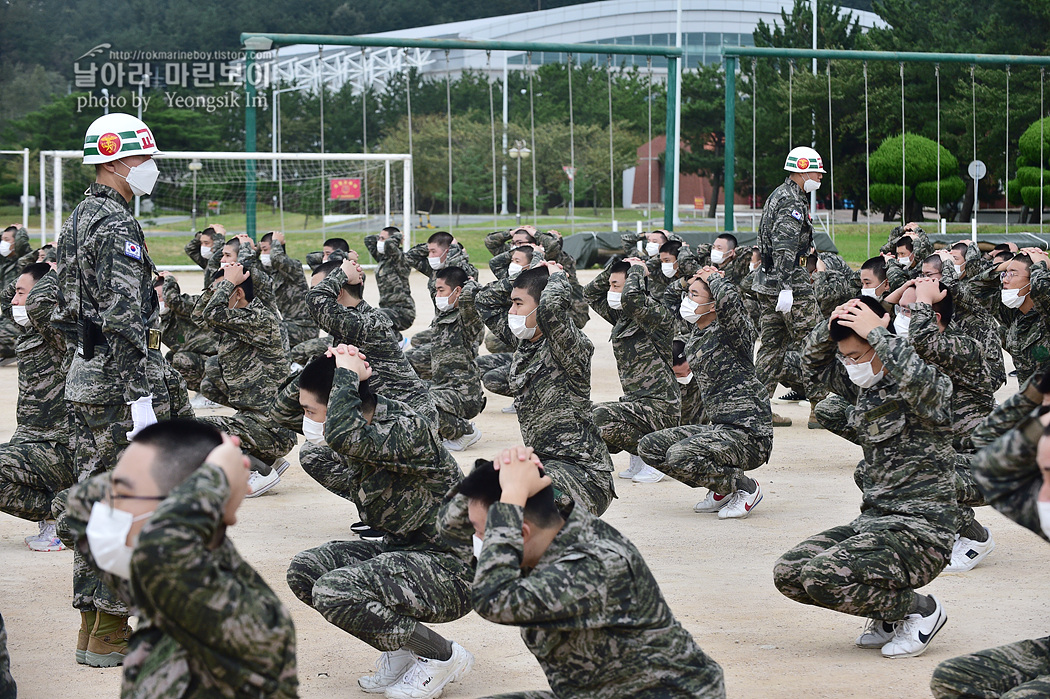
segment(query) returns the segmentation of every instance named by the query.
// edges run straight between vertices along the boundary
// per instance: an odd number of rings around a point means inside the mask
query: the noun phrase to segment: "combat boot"
[[[128,624],[128,616],[114,615],[98,611],[88,642],[85,657],[86,664],[95,667],[112,667],[121,665],[126,654],[131,630]]]
[[[78,633],[78,640],[76,652],[76,662],[79,664],[87,664],[86,655],[90,636],[95,624],[97,614],[94,610],[89,612],[81,612],[82,621],[80,629]]]
[[[823,427],[817,418],[815,410],[818,402],[810,402],[811,408],[808,420],[808,429],[823,429]]]
[[[791,426],[792,422],[790,418],[784,417],[774,412],[772,415],[772,427],[784,427]]]

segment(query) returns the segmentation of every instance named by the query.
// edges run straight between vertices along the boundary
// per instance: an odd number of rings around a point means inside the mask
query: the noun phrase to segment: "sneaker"
[[[369,528],[356,532],[360,539],[367,541],[383,541],[385,537],[385,531],[370,527]]]
[[[665,474],[649,465],[643,463],[643,467],[631,480],[635,483],[655,483],[659,482],[665,478]]]
[[[967,572],[972,569],[989,554],[995,549],[995,542],[987,528],[984,529],[988,534],[988,539],[983,542],[976,541],[966,537],[958,536],[953,546],[950,563],[942,572],[951,573]]]
[[[788,393],[776,398],[777,402],[788,403],[798,403],[806,400],[805,396],[797,391],[793,390]]]
[[[457,643],[452,642],[452,655],[446,662],[416,656],[415,664],[409,668],[399,682],[387,688],[385,692],[386,699],[435,699],[441,695],[445,686],[466,676],[472,669],[474,662],[473,655]]]
[[[719,510],[718,515],[719,519],[736,518],[745,518],[749,516],[753,510],[763,498],[762,490],[756,480],[756,488],[754,493],[750,493],[744,490],[738,490],[732,494],[730,502],[723,508]]]
[[[271,468],[280,476],[290,467],[290,462],[285,459],[284,457],[280,457],[275,461],[271,464]]]
[[[251,498],[259,496],[276,486],[280,479],[280,474],[275,470],[271,470],[271,474],[263,476],[259,471],[252,471],[249,477],[248,486],[249,484],[249,493],[244,497]]]
[[[705,499],[694,506],[694,512],[699,513],[717,513],[732,501],[732,495],[721,495],[713,491],[709,491]]]
[[[358,685],[365,693],[383,694],[387,688],[399,682],[408,670],[415,662],[416,656],[410,651],[402,649],[395,651],[382,653],[376,663],[376,669],[372,674],[358,678]]]
[[[811,409],[808,420],[807,425],[808,429],[824,429],[823,425],[819,421],[816,415],[815,411],[816,403],[811,403]]]
[[[350,526],[350,531],[356,534],[366,530],[371,529],[370,525],[362,521],[363,522],[357,522],[351,525]]]
[[[54,521],[45,523],[37,537],[35,537],[27,541],[27,545],[30,550],[38,552],[52,552],[65,550],[65,546],[57,536],[56,525]]]
[[[399,348],[403,351],[408,347],[410,343],[410,339],[407,337],[403,337],[399,343]]]
[[[856,646],[863,649],[879,649],[886,645],[889,641],[893,639],[895,628],[895,623],[883,620],[869,619],[867,624],[861,635],[855,641]]]
[[[505,407],[501,409],[501,412],[505,414],[516,414],[517,410],[516,403],[512,402],[510,405]]]
[[[930,615],[925,617],[918,613],[911,614],[895,624],[895,630],[893,638],[882,648],[882,656],[889,658],[901,658],[914,657],[922,654],[927,648],[929,644],[946,622],[947,616],[939,600],[931,595],[936,605],[935,609]]]
[[[225,407],[207,398],[202,394],[199,393],[190,400],[190,405],[194,410],[207,409],[212,409]]]
[[[471,431],[454,440],[444,440],[443,443],[446,449],[450,451],[463,451],[481,439],[482,433],[472,421],[470,424]]]
[[[34,535],[30,536],[24,537],[24,541],[27,546],[29,546],[30,542],[38,539],[44,532],[48,524],[46,520],[38,521],[38,533]]]
[[[791,426],[792,422],[790,418],[783,417],[776,413],[772,413],[772,427],[784,427]]]
[[[646,465],[642,459],[636,455],[630,455],[628,468],[618,473],[618,477],[624,479],[633,479]]]

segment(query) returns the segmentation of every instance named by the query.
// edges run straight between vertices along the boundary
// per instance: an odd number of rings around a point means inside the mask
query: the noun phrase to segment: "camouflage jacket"
[[[711,259],[712,244],[706,243],[700,245],[694,250],[687,253],[693,267],[693,273],[705,266],[714,266],[724,273],[724,279],[738,286],[743,279],[751,272],[749,266],[754,246],[738,246],[732,259],[726,260],[719,264],[715,264]]]
[[[512,238],[512,229],[507,229],[490,233],[484,239],[483,243],[492,256],[496,256],[509,250],[512,246],[511,240]]]
[[[288,256],[284,245],[272,239],[271,244],[271,266],[262,268],[273,278],[276,302],[283,320],[311,329],[316,333],[317,327],[306,303],[306,297],[309,287],[301,262]]]
[[[404,258],[409,265],[428,277],[428,288],[432,301],[435,295],[435,283],[434,276],[436,272],[430,265],[428,261],[429,252],[426,243],[419,243],[404,253]],[[462,268],[470,278],[478,279],[477,269],[471,264],[465,249],[458,244],[454,244],[449,248],[444,266],[456,266]]]
[[[373,375],[370,384],[376,392],[404,402],[437,427],[437,411],[428,388],[420,379],[406,358],[393,331],[389,317],[373,308],[363,299],[356,307],[346,308],[336,301],[346,276],[341,269],[335,269],[310,291],[307,298],[311,311],[319,326],[340,342],[356,346],[364,352],[373,370]]]
[[[0,257],[0,289],[5,287],[16,280],[25,266],[22,259],[32,252],[27,229],[19,228],[14,234],[14,241],[10,254],[6,257]],[[32,262],[37,261],[33,258]]]
[[[622,252],[624,257],[638,257],[643,260],[647,261],[654,257],[658,260],[660,255],[656,254],[651,256],[647,254],[646,249],[647,238],[646,234],[633,233],[621,233]],[[680,235],[671,232],[666,235],[668,241],[684,242]]]
[[[976,245],[970,244],[965,255],[965,278],[957,277],[951,265],[943,265],[942,270],[942,283],[952,292],[954,308],[952,324],[956,325],[961,332],[981,342],[986,360],[986,366],[994,391],[1006,382],[1007,376],[1003,359],[1003,344],[998,320],[993,316],[991,303],[1002,305],[1000,299],[990,297],[989,292],[999,294],[998,278],[988,273],[990,265],[984,261]]]
[[[519,427],[525,444],[534,448],[541,459],[566,460],[592,470],[612,471],[612,460],[592,418],[593,406],[590,399],[592,343],[576,326],[568,313],[571,302],[571,292],[566,274],[554,272],[541,295],[536,315],[541,338],[534,341],[518,341],[509,330],[507,319],[511,286],[510,280],[497,281],[477,292],[475,302],[479,314],[496,337],[517,348],[512,361],[508,383],[517,398]]]
[[[808,196],[789,177],[771,193],[764,206],[758,232],[758,246],[762,261],[753,285],[754,293],[777,296],[783,289],[791,289],[795,295],[809,295],[813,290],[803,261],[812,247],[813,233]]]
[[[875,386],[859,390],[849,379],[837,355],[837,346],[824,331],[807,342],[804,364],[812,368],[821,384],[840,395],[858,395],[847,419],[849,439],[863,447],[864,458],[854,477],[862,491],[861,515],[851,524],[862,532],[905,529],[944,552],[950,551],[956,530],[955,450],[945,436],[952,423],[953,386],[942,370],[922,360],[910,343],[880,327],[871,331],[867,338],[884,367],[885,375]]]
[[[814,291],[819,308],[823,317],[828,318],[837,306],[860,295],[862,286],[858,272],[851,269],[841,256],[831,253],[818,253],[819,258],[824,262],[826,270],[814,272]],[[885,285],[881,290],[886,291]]]
[[[701,388],[694,375],[693,379],[687,384],[679,385],[681,400],[681,412],[680,425],[696,425],[705,424],[710,422],[705,415]]]
[[[367,422],[362,415],[358,375],[349,370],[337,367],[328,404],[324,431],[326,443],[350,466],[348,491],[355,493],[354,500],[362,511],[362,518],[372,526],[387,533],[384,542],[388,549],[453,551],[469,562],[471,553],[467,545],[452,548],[441,540],[437,531],[437,514],[446,493],[462,479],[462,473],[456,461],[443,446],[429,420],[415,412],[406,404],[379,394],[373,416]]]
[[[674,326],[670,312],[659,302],[646,293],[647,277],[643,268],[634,264],[628,272],[621,297],[622,309],[618,310],[610,308],[606,295],[609,289],[609,267],[602,271],[585,289],[585,296],[595,312],[613,325],[611,341],[624,394],[622,400],[645,399],[652,408],[680,414],[681,402],[680,393],[672,369],[672,347]]]
[[[891,291],[895,290],[911,279],[917,278],[922,274],[922,262],[934,252],[934,246],[926,234],[921,228],[911,233],[906,233],[900,225],[889,234],[888,241],[880,250],[881,254],[895,254],[898,241],[903,237],[908,237],[912,239],[914,249],[910,266],[906,270],[894,259],[887,261],[886,271],[888,286]]]
[[[1018,381],[1022,382],[1050,362],[1050,272],[1041,264],[1034,264],[1030,270],[1030,284],[1029,293],[1035,306],[1027,312],[1006,307],[997,297],[1001,288],[992,280],[997,280],[993,267],[986,273],[989,283],[984,286],[984,292],[992,297],[992,312],[1004,330],[1003,347],[1011,356],[1017,369]]]
[[[168,276],[164,278],[162,293],[167,310],[160,315],[162,337],[164,344],[174,351],[184,351],[210,355],[217,354],[217,338],[210,328],[200,326],[193,321],[192,315],[200,296],[198,295],[182,294],[176,278]]]
[[[100,330],[104,343],[96,346],[93,358],[88,362],[79,352],[73,357],[66,380],[66,400],[90,404],[122,404],[153,394],[155,401],[167,400],[164,385],[164,361],[159,350],[148,350],[148,329],[158,327],[159,303],[152,285],[156,270],[147,252],[142,230],[122,196],[110,187],[93,182],[87,191],[87,198],[77,206],[78,230],[72,230],[73,215],[64,223],[58,243],[58,303],[52,318],[66,332],[76,333],[81,315]]]
[[[634,545],[611,526],[579,507],[572,511],[534,569],[521,571],[523,508],[497,502],[489,508],[484,540],[472,588],[472,604],[480,616],[497,623],[520,626],[523,639],[542,667],[555,696],[593,699],[694,697],[725,697],[721,667],[702,651],[674,617],[646,563]]]
[[[218,350],[217,358],[222,376],[228,390],[229,405],[239,410],[264,411],[271,407],[278,386],[288,374],[289,364],[283,345],[279,320],[272,308],[257,296],[246,308],[230,309],[227,304],[235,288],[231,282],[223,280],[202,293],[194,311],[194,317],[212,328],[218,337]],[[252,270],[253,282],[261,278],[257,270]]]
[[[38,279],[24,303],[31,323],[22,330],[15,347],[18,364],[18,398],[16,414],[17,427],[10,441],[14,443],[27,442],[54,442],[67,445],[72,434],[69,416],[64,397],[68,355],[65,337],[51,322],[51,316],[57,303],[57,275],[52,271]],[[4,316],[11,318],[11,301],[14,296],[14,281],[0,295],[0,304]]]
[[[403,250],[403,233],[394,233],[385,241],[383,254],[378,252],[377,244],[379,240],[378,234],[364,237],[364,245],[378,264],[374,275],[380,298],[379,303],[380,308],[411,308],[413,315],[416,311],[410,288],[410,273],[412,268],[407,259]]]
[[[473,293],[464,287],[456,307],[437,315],[432,326],[434,330],[431,342],[431,356],[432,378],[431,385],[433,389],[454,390],[468,400],[480,403],[484,398],[481,380],[481,373],[476,362],[477,348],[474,340],[479,322],[473,303]],[[468,280],[467,284],[476,288],[476,283]]]
[[[218,269],[218,261],[221,257],[222,249],[225,243],[225,236],[217,232],[212,232],[213,244],[212,254],[210,258],[205,258],[201,253],[201,234],[199,231],[184,247],[185,254],[205,272],[203,288],[208,288],[211,284]],[[212,264],[211,259],[216,259],[216,264]]]

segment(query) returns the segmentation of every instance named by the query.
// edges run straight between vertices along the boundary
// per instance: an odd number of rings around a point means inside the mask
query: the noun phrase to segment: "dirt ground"
[[[643,553],[677,618],[724,669],[728,696],[735,699],[781,697],[929,697],[928,681],[935,665],[943,659],[1012,641],[1046,635],[1050,607],[1045,594],[1050,547],[987,507],[978,512],[979,520],[991,528],[999,547],[971,573],[941,576],[926,589],[941,598],[950,619],[923,657],[888,661],[877,652],[853,646],[864,620],[795,603],[780,595],[771,582],[776,557],[811,534],[854,519],[861,499],[851,476],[861,449],[831,434],[806,429],[808,406],[784,405],[773,408],[794,420],[794,426],[776,429],[771,461],[756,472],[766,497],[749,519],[723,521],[691,511],[706,492],[672,481],[643,485],[617,479],[618,497],[603,518],[628,536]],[[289,457],[293,464],[273,492],[245,503],[230,534],[244,558],[256,567],[290,609],[297,627],[299,679],[302,697],[364,697],[355,680],[370,671],[379,653],[329,623],[294,597],[285,583],[285,567],[296,552],[333,539],[349,538],[349,525],[356,521],[354,505],[327,492],[299,468],[296,450]],[[74,652],[79,616],[71,606],[71,552],[33,553],[24,546],[23,537],[36,532],[36,525],[0,513],[0,608],[7,626],[13,671],[22,697],[55,699],[118,696],[121,671],[75,665]],[[474,672],[444,692],[449,699],[547,687],[544,675],[514,629],[490,623],[473,614],[437,629],[475,654]],[[487,410],[477,421],[484,439],[457,458],[463,468],[520,439],[515,416],[499,412],[510,399],[491,395]],[[593,315],[585,330],[594,343],[592,400],[616,400],[621,393],[608,335],[610,325]],[[16,368],[0,367],[0,439],[7,439],[15,428]],[[412,274],[420,316],[413,331],[426,327],[432,313],[422,275]],[[200,290],[201,274],[179,274],[185,291]],[[613,456],[617,471],[627,466],[627,454]],[[1013,378],[997,397],[1001,400],[1017,387]],[[375,287],[369,284],[369,300],[374,302]],[[580,274],[585,284],[595,272]]]

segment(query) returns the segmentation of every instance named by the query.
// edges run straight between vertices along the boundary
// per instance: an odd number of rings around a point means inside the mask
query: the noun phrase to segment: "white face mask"
[[[911,257],[898,257],[898,263],[901,267],[906,268],[910,266],[911,262]]]
[[[1021,296],[1020,292],[1024,287],[1017,289],[1001,289],[1001,302],[1007,307],[1013,309],[1019,308],[1024,303],[1026,296]]]
[[[685,376],[674,376],[677,382],[682,385],[686,385],[692,382],[693,378],[693,373],[691,372]]]
[[[1046,536],[1050,537],[1050,502],[1037,501],[1037,509],[1040,521],[1041,529]]]
[[[455,305],[449,302],[451,297],[445,297],[435,296],[435,303],[436,309],[440,312],[444,312],[453,307]]]
[[[675,263],[661,263],[661,270],[665,277],[669,278],[674,277],[677,271],[675,267]]]
[[[136,166],[130,167],[127,175],[121,175],[117,174],[125,179],[135,195],[144,196],[151,194],[159,176],[159,170],[155,161],[151,157],[150,159]]]
[[[200,253],[203,258],[208,259],[212,257],[213,252],[213,248],[210,246],[204,246],[202,245],[200,249]]]
[[[725,259],[726,255],[723,251],[716,249],[712,249],[710,255],[712,263],[717,264],[721,264]]]
[[[622,292],[607,291],[607,302],[610,307],[615,310],[619,310],[622,309]]]
[[[259,257],[262,264],[266,267],[270,267],[272,258],[270,253],[260,253]]]
[[[161,298],[159,301],[159,312],[160,314],[164,314],[168,311],[168,307],[166,303]]]
[[[877,298],[877,290],[874,288],[863,288],[860,295],[875,298]]]
[[[820,181],[812,179],[806,179],[803,184],[803,188],[806,193],[811,193],[815,192],[820,189],[821,185]]]
[[[430,266],[433,270],[437,270],[443,268],[444,264],[440,257],[428,257],[428,261]]]
[[[326,446],[326,442],[324,436],[324,423],[315,421],[309,418],[304,415],[302,427],[304,435],[307,441],[318,446]]]
[[[911,318],[899,312],[895,317],[894,322],[894,327],[897,335],[901,337],[908,338]]]
[[[704,313],[697,313],[701,305],[686,297],[682,299],[679,310],[680,315],[687,323],[694,324],[703,317],[713,312],[714,303],[710,302],[704,305],[712,308]]]
[[[20,306],[11,305],[11,307],[13,318],[17,324],[23,327],[27,327],[30,323],[27,310],[24,305]]]
[[[872,360],[865,363],[845,365],[847,373],[851,381],[861,388],[868,388],[878,383],[884,377],[884,370],[880,370],[876,375],[873,371]]]
[[[513,262],[508,265],[508,275],[510,279],[514,279],[522,272],[524,268],[523,266]]]
[[[7,257],[11,252],[13,246],[11,242],[4,240],[6,241],[0,241],[0,256]]]
[[[957,264],[953,264],[954,271],[957,278],[962,278],[963,269],[962,265]]]
[[[660,250],[661,244],[656,242],[647,242],[645,246],[645,250],[648,255],[653,256],[659,254]]]
[[[376,244],[376,249],[378,254],[384,254],[385,252],[386,240],[378,240]]]
[[[126,544],[127,537],[134,523],[149,518],[154,512],[145,513],[136,517],[129,513],[97,501],[92,507],[86,530],[90,551],[98,567],[104,571],[125,579],[130,579],[130,565],[133,549]]]
[[[526,318],[536,312],[538,308],[526,315],[520,315],[508,314],[508,326],[512,334],[517,338],[523,340],[531,340],[534,336],[536,331],[536,327],[526,327]]]
[[[473,554],[476,559],[480,559],[480,555],[483,547],[484,541],[475,534],[472,536]]]
[[[751,272],[755,271],[759,268],[760,264],[760,263],[755,262],[751,262],[750,264],[749,262],[749,268]]]

